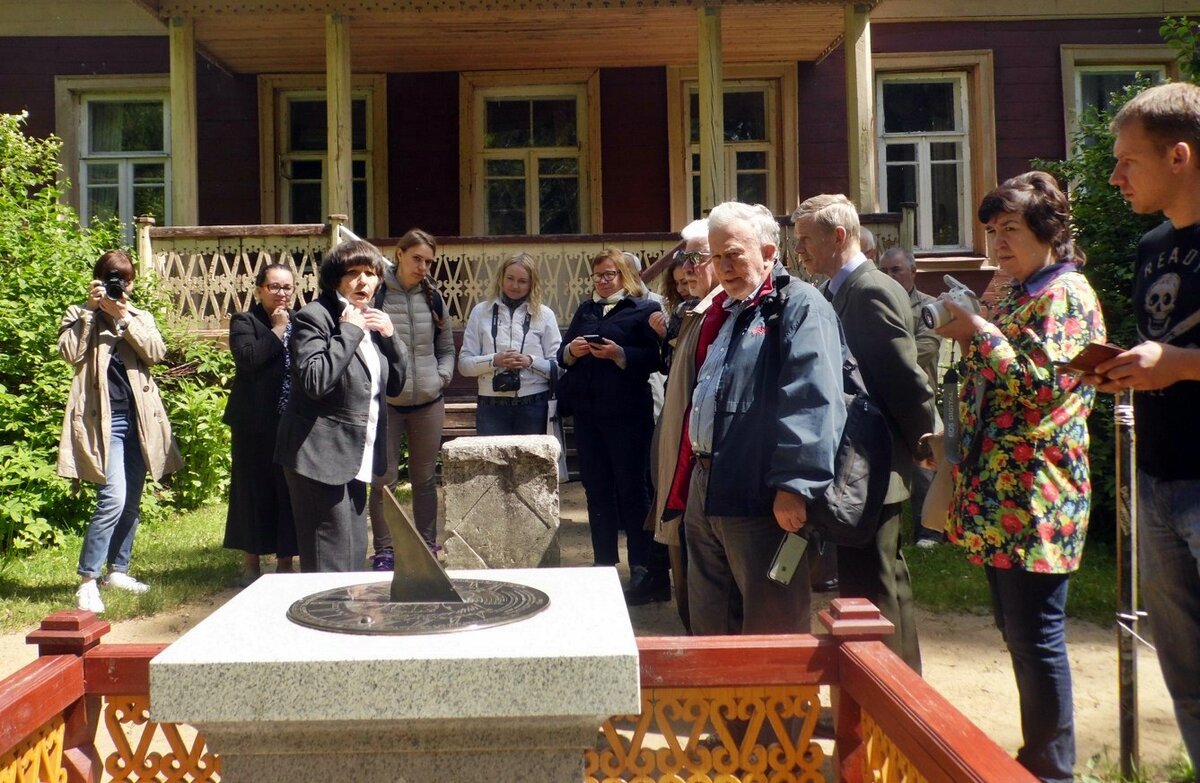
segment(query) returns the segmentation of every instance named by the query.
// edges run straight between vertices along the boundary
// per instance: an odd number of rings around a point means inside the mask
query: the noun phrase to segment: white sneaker
[[[150,589],[148,585],[134,578],[123,572],[112,571],[108,573],[104,580],[105,585],[129,592],[137,594],[145,593]]]
[[[77,608],[82,611],[90,611],[99,614],[105,612],[105,607],[100,596],[97,582],[93,579],[82,583],[76,592]]]

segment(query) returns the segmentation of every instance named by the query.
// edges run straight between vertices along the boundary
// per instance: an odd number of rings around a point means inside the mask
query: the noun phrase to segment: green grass
[[[153,615],[202,598],[232,586],[240,569],[242,554],[222,548],[226,507],[220,504],[185,513],[162,522],[141,524],[136,537],[130,572],[153,587],[148,593],[138,595],[110,589],[102,591],[106,609],[103,618],[110,621]],[[63,547],[20,556],[6,556],[0,564],[0,631],[9,632],[34,628],[47,614],[58,610],[75,608],[74,594],[79,581],[76,571],[82,535],[67,535]]]
[[[968,563],[963,550],[955,545],[943,545],[932,549],[920,549],[913,546],[905,547],[905,555],[911,571],[915,599],[919,606],[938,613],[972,612],[991,613],[989,593],[983,567]],[[1068,593],[1067,616],[1106,626],[1114,624],[1116,608],[1116,560],[1114,551],[1106,545],[1092,542],[1086,545],[1081,567],[1071,578]]]
[[[1148,765],[1136,770],[1129,778],[1121,777],[1119,761],[1115,757],[1116,752],[1107,748],[1100,754],[1093,756],[1087,761],[1083,771],[1075,773],[1078,783],[1191,783],[1196,779],[1193,768],[1182,745],[1179,745],[1174,759],[1162,766]]]

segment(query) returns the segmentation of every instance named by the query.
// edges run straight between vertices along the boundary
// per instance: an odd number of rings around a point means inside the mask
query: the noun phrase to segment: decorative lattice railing
[[[1036,783],[1034,778],[878,641],[891,627],[868,602],[839,598],[821,617],[827,636],[647,637],[638,640],[643,706],[639,715],[613,716],[598,729],[596,746],[584,752],[584,783],[677,783],[684,781],[734,783],[851,781],[877,783]],[[110,626],[89,612],[65,611],[50,615],[27,640],[39,645],[40,658],[0,683],[0,783],[64,783],[68,781],[219,781],[220,761],[193,727],[156,723],[149,718],[149,662],[166,645],[112,645],[99,643]],[[820,686],[832,687],[836,726],[831,737],[819,738]]]

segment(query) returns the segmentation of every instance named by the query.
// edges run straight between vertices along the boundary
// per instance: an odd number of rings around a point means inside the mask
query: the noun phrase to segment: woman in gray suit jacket
[[[386,460],[385,396],[399,393],[405,378],[404,347],[395,334],[390,318],[371,304],[383,272],[383,258],[373,245],[359,240],[341,243],[322,262],[319,273],[320,296],[294,316],[290,346],[292,387],[287,408],[280,421],[275,458],[283,467],[290,492],[302,569],[307,572],[352,571],[364,568],[367,541],[365,517],[367,490],[373,473],[382,473]]]

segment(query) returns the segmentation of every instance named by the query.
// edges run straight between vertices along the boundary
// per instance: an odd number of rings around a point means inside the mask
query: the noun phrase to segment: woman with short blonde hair
[[[556,373],[556,356],[561,339],[554,312],[540,302],[540,286],[533,257],[525,252],[519,252],[505,261],[499,269],[493,285],[493,297],[476,305],[470,313],[464,333],[458,364],[461,375],[477,378],[478,386],[476,430],[477,435],[545,434],[552,379]]]

